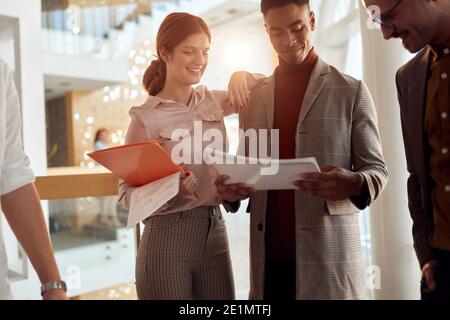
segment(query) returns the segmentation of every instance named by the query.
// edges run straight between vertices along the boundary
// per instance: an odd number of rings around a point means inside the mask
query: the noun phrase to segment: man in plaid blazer
[[[311,35],[315,28],[315,18],[306,0],[262,0],[261,7],[272,45],[279,56],[280,64],[273,75],[263,80],[249,93],[249,103],[240,114],[240,128],[244,130],[253,129],[280,129],[280,159],[289,154],[292,158],[315,157],[322,169],[322,173],[299,176],[298,189],[294,191],[259,191],[250,195],[249,207],[247,211],[251,212],[250,234],[250,299],[363,299],[366,292],[366,272],[361,246],[359,220],[360,211],[366,209],[380,194],[388,181],[388,173],[383,157],[374,103],[365,84],[342,73],[316,56],[311,41]],[[237,185],[226,185],[226,175],[216,181],[218,191],[226,202],[235,204],[233,212],[239,207],[239,201],[247,197],[249,188],[241,188]]]

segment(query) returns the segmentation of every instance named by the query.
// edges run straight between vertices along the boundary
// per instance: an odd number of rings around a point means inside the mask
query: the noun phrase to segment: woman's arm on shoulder
[[[216,97],[220,103],[223,110],[226,116],[235,113],[239,113],[243,109],[248,106],[250,99],[250,92],[260,83],[267,78],[265,75],[259,74],[254,74],[244,71],[239,71],[232,74],[228,86],[228,91],[213,91],[213,93]]]

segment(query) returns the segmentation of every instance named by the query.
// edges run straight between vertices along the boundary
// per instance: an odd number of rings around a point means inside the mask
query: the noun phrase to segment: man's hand
[[[68,300],[68,298],[65,291],[61,289],[55,289],[47,291],[43,295],[43,299],[46,300]]]
[[[424,281],[427,287],[422,290],[428,293],[435,292],[437,287],[436,277],[436,270],[438,262],[435,260],[431,260],[424,264],[422,268],[422,281]]]
[[[219,194],[223,200],[230,202],[234,202],[238,200],[243,200],[249,197],[251,194],[256,192],[256,189],[243,183],[233,184],[226,185],[225,183],[230,177],[226,175],[222,175],[217,178],[215,182],[216,187]]]
[[[299,187],[300,190],[327,200],[335,201],[348,199],[355,196],[359,196],[363,191],[364,179],[362,175],[339,167],[331,166],[321,167],[321,173],[309,173],[300,175],[301,179],[294,184]]]

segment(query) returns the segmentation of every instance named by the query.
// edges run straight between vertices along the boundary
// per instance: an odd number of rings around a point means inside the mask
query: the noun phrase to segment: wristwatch
[[[57,280],[59,281],[54,281],[43,283],[41,287],[41,296],[42,296],[47,292],[50,290],[55,289],[61,289],[67,292],[67,286],[65,282],[61,280]]]

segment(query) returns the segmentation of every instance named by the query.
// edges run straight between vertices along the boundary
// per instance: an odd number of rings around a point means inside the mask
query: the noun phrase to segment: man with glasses
[[[422,299],[450,299],[450,124],[450,0],[363,0],[374,23],[380,24],[384,39],[400,38],[405,48],[412,53],[418,53],[415,57],[398,71],[396,77],[402,124],[409,176],[408,183],[409,208],[413,221],[414,246],[422,269]],[[373,15],[377,12],[378,16]]]

